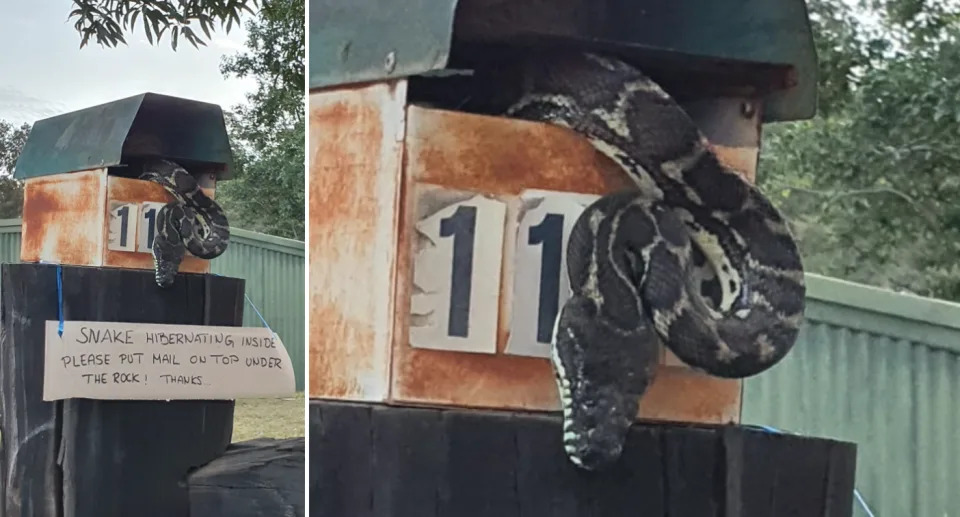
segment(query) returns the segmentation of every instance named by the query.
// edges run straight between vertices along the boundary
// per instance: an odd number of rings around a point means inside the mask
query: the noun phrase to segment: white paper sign
[[[521,197],[522,203],[517,227],[510,323],[510,335],[505,352],[509,354],[547,358],[550,354],[550,343],[555,320],[559,310],[571,295],[568,277],[566,273],[566,248],[571,231],[577,219],[589,204],[600,197],[595,195],[537,190],[527,190]]]
[[[47,321],[46,326],[43,400],[47,401],[75,398],[122,400],[228,399],[287,396],[295,393],[295,378],[290,358],[279,338],[267,328],[203,326],[71,321],[65,322],[62,337],[58,335],[58,321]]]
[[[478,194],[427,187],[422,190],[418,199],[421,216],[415,225],[416,236],[410,323],[410,342],[412,347],[479,353],[496,353],[500,281],[506,204]]]
[[[117,251],[134,252],[136,248],[137,225],[139,218],[139,205],[135,203],[130,203],[118,201],[110,201],[109,206],[108,237],[108,242],[107,246],[109,250]]]
[[[144,202],[141,206],[141,215],[139,219],[139,224],[137,244],[137,251],[144,253],[151,253],[156,231],[156,218],[160,208],[167,204],[160,202]]]

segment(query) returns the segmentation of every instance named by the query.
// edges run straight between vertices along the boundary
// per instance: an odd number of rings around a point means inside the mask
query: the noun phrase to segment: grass
[[[236,401],[233,436],[233,443],[261,437],[278,438],[305,437],[305,406],[304,393],[301,392],[292,397],[286,398],[256,399],[244,399]]]

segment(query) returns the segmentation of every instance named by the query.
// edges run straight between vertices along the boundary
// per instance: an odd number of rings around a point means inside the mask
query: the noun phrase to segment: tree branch
[[[823,190],[797,186],[784,185],[776,187],[781,190],[787,190],[828,197],[830,202],[838,200],[842,198],[866,195],[883,194],[891,195],[899,198],[907,203],[933,227],[939,226],[936,215],[924,207],[909,195],[901,191],[891,187],[878,187],[847,190]]]

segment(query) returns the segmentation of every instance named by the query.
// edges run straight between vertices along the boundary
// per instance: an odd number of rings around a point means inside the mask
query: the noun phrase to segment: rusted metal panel
[[[390,353],[392,334],[398,203],[406,95],[406,81],[398,81],[316,93],[310,96],[310,145],[309,218],[310,396],[375,401],[382,401],[388,398]]]
[[[46,261],[67,264],[99,266],[103,265],[103,250],[105,246],[104,215],[107,175],[106,169],[95,169],[66,175],[45,176],[26,180],[24,187],[23,224],[22,234],[21,260],[25,262]]]
[[[139,205],[143,203],[166,203],[173,199],[161,186],[151,182],[111,175],[106,168],[92,170],[30,178],[25,181],[21,260],[25,262],[45,261],[64,264],[144,269],[154,269],[152,253],[134,244],[129,251],[109,249],[110,205],[117,203]],[[178,271],[188,273],[209,273],[210,262],[191,256],[188,252]],[[132,226],[131,238],[138,243],[149,222],[139,220],[143,216],[139,213],[126,223]],[[216,191],[213,182],[204,191],[211,195]]]
[[[539,123],[421,108],[412,106],[407,111],[404,192],[398,249],[396,314],[391,401],[532,410],[555,410],[559,408],[551,364],[546,359],[503,354],[510,330],[512,249],[507,245],[503,259],[504,273],[501,277],[497,354],[470,354],[409,347],[408,343],[410,300],[412,293],[413,229],[416,198],[410,194],[416,185],[425,183],[499,196],[515,196],[530,188],[599,195],[629,184],[629,180],[612,162],[598,153],[580,136],[567,129]],[[704,422],[736,421],[739,417],[741,381],[720,379],[697,373],[683,365],[663,365],[643,401],[640,418]],[[741,162],[747,173],[753,171],[749,163]]]
[[[111,201],[138,203],[148,202],[165,203],[172,201],[172,197],[158,184],[142,180],[115,176],[107,176],[107,201],[101,214],[104,236],[108,230],[109,219],[105,211]],[[103,247],[103,266],[139,269],[154,269],[154,261],[152,253],[119,251]],[[207,273],[210,269],[210,261],[197,258],[193,256],[188,252],[181,263],[179,271],[183,273]],[[212,194],[214,189],[204,189],[205,193]],[[138,227],[137,239],[140,240],[139,232],[143,229]]]
[[[405,83],[380,83],[315,93],[311,96],[310,267],[310,397],[399,403],[532,410],[558,410],[552,367],[545,358],[505,354],[510,332],[514,251],[506,238],[499,283],[496,343],[490,352],[469,353],[412,345],[411,338],[414,263],[418,202],[437,202],[436,196],[423,198],[420,192],[432,185],[455,191],[479,193],[505,202],[507,226],[518,220],[520,193],[532,189],[599,195],[631,184],[620,169],[571,130],[549,125],[405,105]],[[698,374],[665,354],[657,379],[646,395],[639,416],[647,419],[704,422],[736,421],[739,417],[741,382]],[[722,160],[751,176],[756,162],[738,156],[745,150],[755,151],[760,136],[755,127],[752,140],[719,139],[716,149]],[[753,113],[742,124],[760,124]],[[723,136],[722,127],[708,131]]]
[[[627,184],[621,173],[574,133],[563,128],[483,116],[411,107],[408,111],[404,191],[408,193],[415,183],[427,183],[497,195],[517,195],[530,187],[571,192],[599,193]],[[412,285],[411,281],[414,196],[405,195],[399,244],[395,339],[391,397],[394,401],[479,407],[553,410],[559,407],[551,365],[545,359],[503,355],[509,331],[507,320],[510,291],[508,284],[510,257],[504,256],[505,271],[500,289],[501,303],[496,355],[467,354],[447,351],[416,349],[408,346],[408,315]],[[598,171],[592,175],[583,171]]]

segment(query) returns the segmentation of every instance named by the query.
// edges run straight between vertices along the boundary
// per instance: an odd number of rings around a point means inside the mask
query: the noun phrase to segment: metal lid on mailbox
[[[23,179],[121,165],[125,159],[150,156],[160,156],[188,164],[205,164],[215,169],[218,180],[231,179],[233,159],[222,110],[219,105],[152,93],[145,93],[134,96],[40,120],[34,124],[15,167],[14,178]]]
[[[711,88],[718,74],[734,88],[747,88],[764,98],[764,121],[808,119],[815,114],[817,99],[817,60],[805,0],[557,0],[549,3],[538,0],[414,0],[399,2],[388,0],[311,0],[309,84],[311,89],[415,75],[457,66],[458,55],[483,53],[491,46],[523,47],[558,44],[614,52],[645,66],[668,67],[674,77],[690,76],[678,81]]]

